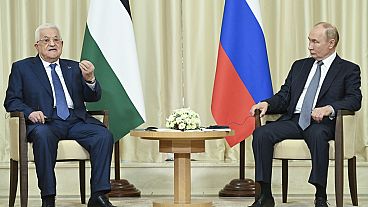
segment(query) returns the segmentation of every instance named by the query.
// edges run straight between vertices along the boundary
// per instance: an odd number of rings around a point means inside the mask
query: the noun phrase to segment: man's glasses
[[[51,42],[51,41],[55,43],[55,44],[59,44],[63,41],[62,40],[61,38],[54,37],[56,38],[43,38],[37,41],[38,42],[36,43],[41,42],[44,44],[50,44]]]

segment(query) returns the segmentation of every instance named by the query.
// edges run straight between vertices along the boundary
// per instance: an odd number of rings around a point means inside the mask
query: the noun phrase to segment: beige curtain
[[[131,11],[136,37],[137,47],[142,79],[142,83],[147,117],[147,123],[141,127],[152,126],[164,126],[166,118],[172,109],[180,108],[183,104],[182,97],[183,97],[182,84],[183,75],[182,74],[182,64],[181,23],[181,6],[180,1],[151,1],[140,0],[136,1],[131,1]],[[134,137],[127,136],[121,141],[122,157],[123,160],[148,162],[153,162],[165,160],[170,155],[158,153],[158,142],[138,139]]]
[[[224,0],[131,0],[131,9],[136,38],[147,118],[147,122],[140,127],[153,126],[164,126],[166,118],[174,108],[190,107],[201,115],[203,125],[215,124],[210,111],[213,82],[215,72],[223,9]],[[368,122],[367,91],[368,43],[368,2],[364,0],[282,0],[278,1],[268,0],[261,0],[261,10],[274,91],[278,90],[286,77],[292,63],[296,59],[308,56],[307,43],[307,36],[312,25],[320,21],[329,21],[337,26],[341,36],[338,51],[339,55],[360,65],[362,73],[363,106],[357,115],[359,121],[357,137],[359,141],[358,148],[360,161],[368,158]],[[0,22],[1,26],[0,41],[0,79],[0,100],[3,104],[11,63],[19,59],[36,55],[33,47],[35,27],[44,22],[52,22],[59,25],[64,41],[63,57],[78,60],[80,56],[89,1],[85,0],[76,1],[72,0],[2,0],[0,7]],[[157,147],[158,143],[127,136],[120,141],[121,159],[127,162],[160,162],[171,156],[170,154],[159,154]],[[206,142],[206,153],[192,155],[194,159],[212,161],[229,161],[238,159],[238,147],[229,148],[224,140]],[[8,137],[9,131],[5,109],[0,108],[0,162],[8,162]],[[247,139],[247,161],[252,163],[253,159],[250,145],[251,139]]]

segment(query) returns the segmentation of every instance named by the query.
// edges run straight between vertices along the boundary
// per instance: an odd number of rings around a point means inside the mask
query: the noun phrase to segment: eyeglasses
[[[52,40],[55,44],[58,44],[62,42],[62,39],[61,38],[53,37],[55,38],[50,38],[46,37],[48,38],[43,38],[37,41],[38,42],[36,43],[41,42],[45,44],[50,44]]]

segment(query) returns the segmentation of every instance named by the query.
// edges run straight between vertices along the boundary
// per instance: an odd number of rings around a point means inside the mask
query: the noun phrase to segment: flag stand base
[[[141,196],[141,192],[132,184],[130,184],[128,180],[124,179],[119,179],[121,180],[112,180],[110,181],[111,185],[111,190],[108,195],[110,196],[108,197],[139,197]]]
[[[120,158],[119,141],[116,141],[114,145],[114,152],[115,168],[115,179],[110,180],[111,186],[111,190],[108,194],[109,197],[140,197],[141,193],[133,184],[129,183],[129,181],[125,179],[120,179]]]
[[[256,193],[256,183],[251,179],[249,179],[245,178],[245,140],[244,140],[240,142],[240,154],[239,179],[234,179],[221,190],[219,192],[219,196],[222,197],[255,197]]]
[[[255,182],[251,179],[233,179],[230,183],[226,185],[223,189],[219,191],[219,196],[222,197],[254,197],[255,195]]]

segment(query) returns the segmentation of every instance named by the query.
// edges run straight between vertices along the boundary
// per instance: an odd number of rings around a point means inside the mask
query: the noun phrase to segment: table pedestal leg
[[[160,152],[173,152],[174,154],[174,201],[170,200],[164,201],[153,202],[153,207],[212,207],[212,201],[207,201],[191,199],[191,164],[190,155],[191,153],[204,152],[205,150],[205,140],[179,140],[160,140]]]
[[[191,201],[191,171],[190,154],[188,153],[175,153],[174,156],[174,203],[181,204],[190,203]]]
[[[153,202],[153,207],[212,207],[212,202],[208,201],[194,200],[191,199],[191,168],[190,153],[174,153],[174,203],[169,201]]]

